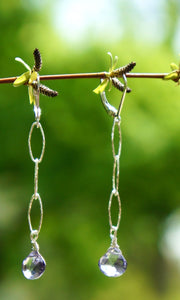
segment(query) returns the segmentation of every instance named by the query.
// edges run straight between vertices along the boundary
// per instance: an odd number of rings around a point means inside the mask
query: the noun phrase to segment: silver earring
[[[121,125],[121,118],[120,116],[125,97],[128,90],[127,85],[127,80],[125,75],[123,73],[124,85],[117,82],[118,78],[115,83],[118,84],[123,92],[118,110],[109,103],[106,97],[105,92],[100,93],[102,103],[108,114],[114,118],[113,121],[111,137],[113,158],[114,160],[113,164],[112,185],[112,189],[109,200],[108,209],[109,218],[110,232],[111,244],[106,253],[100,259],[98,263],[100,269],[102,273],[109,277],[117,277],[122,275],[126,270],[127,266],[127,262],[123,255],[121,250],[117,242],[117,232],[119,228],[121,216],[121,203],[119,191],[119,165],[121,150],[121,146],[122,140],[120,123]],[[113,226],[111,213],[111,209],[113,198],[117,199],[119,209],[118,210],[118,216],[116,225]],[[115,146],[115,141],[114,137],[116,126],[118,131],[118,148],[116,153]]]
[[[34,192],[32,196],[29,204],[28,213],[28,220],[30,231],[30,238],[32,246],[32,249],[29,255],[23,260],[22,267],[22,272],[26,278],[31,280],[40,278],[44,272],[46,267],[46,262],[42,256],[39,252],[39,246],[37,242],[38,237],[41,229],[43,218],[43,207],[41,198],[38,192],[38,177],[39,165],[42,161],[44,155],[45,147],[45,137],[43,129],[40,120],[41,110],[39,106],[39,90],[37,87],[37,91],[34,92],[36,101],[34,106],[35,120],[32,125],[30,129],[28,141],[29,151],[30,156],[35,165],[34,178]],[[35,127],[40,131],[42,138],[42,149],[39,158],[35,158],[32,151],[31,140],[34,129]],[[38,201],[40,209],[40,219],[38,228],[34,230],[31,220],[31,212],[34,201]],[[39,86],[39,81],[37,78],[37,83]]]

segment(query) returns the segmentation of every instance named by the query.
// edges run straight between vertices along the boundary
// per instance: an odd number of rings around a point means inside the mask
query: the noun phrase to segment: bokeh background
[[[118,242],[128,262],[128,269],[121,278],[107,278],[99,270],[97,264],[99,259],[106,251],[110,244],[107,206],[111,189],[112,163],[113,163],[110,139],[112,120],[103,109],[98,95],[91,92],[99,84],[99,79],[80,79],[43,82],[59,92],[59,97],[52,99],[42,96],[41,101],[42,116],[41,121],[46,135],[46,149],[44,158],[39,171],[39,190],[44,206],[44,217],[42,229],[39,237],[40,251],[47,261],[47,268],[42,278],[35,281],[29,281],[24,278],[21,271],[21,263],[31,250],[27,217],[28,204],[33,192],[33,180],[34,166],[29,156],[27,142],[29,129],[34,119],[33,109],[28,100],[27,87],[14,88],[11,84],[1,84],[0,89],[0,300],[48,300],[74,300],[139,299],[154,300],[158,299],[171,300],[180,299],[180,174],[180,89],[172,82],[166,82],[159,79],[129,79],[128,83],[133,92],[127,95],[122,114],[122,125],[123,143],[121,159],[120,192],[122,203],[122,218],[118,235]],[[108,50],[119,57],[119,66],[136,60],[135,72],[170,72],[170,62],[179,63],[180,41],[180,4],[178,0],[102,0],[89,2],[82,0],[25,0],[0,0],[0,77],[18,76],[25,71],[24,67],[14,60],[17,55],[33,66],[33,51],[37,46],[42,54],[43,62],[42,74],[51,74],[106,71],[109,67]],[[120,92],[112,90],[108,95],[111,103],[117,107],[120,99]],[[34,208],[33,220],[37,225],[39,218],[39,210]],[[33,144],[40,148],[41,141],[39,136],[34,135]]]

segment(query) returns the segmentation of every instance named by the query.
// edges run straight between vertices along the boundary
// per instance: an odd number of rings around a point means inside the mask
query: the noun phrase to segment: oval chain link
[[[33,162],[36,163],[38,159],[38,163],[40,163],[42,161],[45,149],[45,137],[43,129],[41,123],[39,121],[35,121],[32,125],[29,133],[28,143],[30,156]],[[42,148],[41,153],[39,158],[34,158],[31,145],[31,141],[33,130],[35,126],[40,129],[40,130],[42,137]]]
[[[110,234],[113,234],[113,232],[118,230],[120,224],[121,212],[121,205],[120,196],[118,190],[115,194],[115,190],[112,190],[110,196],[108,208],[109,214],[109,218],[110,230]],[[113,196],[117,198],[119,209],[117,220],[117,223],[115,227],[112,223],[111,210],[111,209],[113,198]]]
[[[39,251],[39,246],[37,242],[38,237],[40,232],[43,220],[43,209],[42,202],[41,198],[39,194],[33,194],[30,201],[28,211],[28,220],[30,231],[30,237],[32,245],[34,250]],[[40,219],[38,229],[33,229],[31,218],[31,212],[34,199],[39,201],[40,211]]]
[[[38,237],[39,233],[41,229],[43,218],[43,210],[42,201],[40,196],[38,193],[37,195],[33,194],[30,201],[28,211],[28,217],[29,227],[32,235],[34,235],[33,239],[36,240]],[[34,200],[38,200],[39,201],[40,211],[40,220],[39,224],[38,229],[33,229],[33,228],[31,220],[31,213],[33,202]]]

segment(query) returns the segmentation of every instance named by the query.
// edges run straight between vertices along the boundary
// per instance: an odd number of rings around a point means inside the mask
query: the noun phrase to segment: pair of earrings
[[[104,256],[101,257],[98,264],[101,271],[108,277],[117,277],[121,275],[126,271],[127,263],[123,255],[117,242],[117,232],[120,224],[121,214],[121,202],[119,192],[119,165],[121,150],[122,139],[121,136],[121,119],[120,115],[126,94],[131,91],[127,86],[126,73],[132,70],[136,63],[131,63],[124,67],[113,71],[114,64],[113,63],[112,55],[108,53],[111,57],[111,66],[110,71],[115,75],[100,81],[100,85],[94,91],[95,93],[99,93],[101,98],[102,103],[107,113],[113,117],[113,123],[111,135],[113,161],[112,190],[110,194],[108,209],[110,230],[111,244]],[[30,231],[30,238],[32,246],[32,249],[29,255],[23,260],[22,267],[22,272],[26,278],[32,280],[40,278],[44,272],[46,267],[46,263],[45,260],[39,251],[39,247],[37,240],[41,229],[43,218],[43,207],[41,198],[38,189],[38,177],[39,165],[42,161],[45,149],[45,137],[42,125],[40,124],[41,110],[39,104],[39,97],[40,93],[54,98],[58,93],[41,84],[40,84],[38,71],[39,72],[42,65],[42,61],[40,53],[38,49],[35,49],[33,53],[34,55],[35,64],[32,70],[22,59],[16,57],[16,60],[22,63],[28,70],[16,79],[13,84],[16,87],[24,84],[28,85],[28,89],[30,102],[34,104],[35,121],[30,128],[28,143],[30,156],[35,165],[34,174],[34,192],[29,203],[28,214],[28,220]],[[118,89],[123,92],[118,110],[109,103],[104,90],[108,83],[109,82]],[[34,129],[35,128],[39,129],[42,137],[42,149],[39,158],[35,158],[32,151],[31,140]],[[31,212],[34,201],[38,201],[40,208],[40,219],[38,228],[34,230],[31,220]],[[114,197],[117,200],[119,209],[118,212],[117,224],[113,226],[111,212],[111,208]],[[118,131],[118,148],[116,153],[115,144],[115,134],[116,128]],[[122,75],[124,81],[124,85],[116,78],[121,75]]]

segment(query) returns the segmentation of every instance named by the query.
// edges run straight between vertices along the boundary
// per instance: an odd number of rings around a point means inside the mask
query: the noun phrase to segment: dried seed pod
[[[58,95],[58,92],[54,90],[53,90],[42,84],[39,84],[39,92],[44,95],[51,97],[54,97]],[[38,84],[34,82],[32,84],[33,87],[37,92],[38,88]]]
[[[40,71],[42,66],[42,62],[41,55],[38,49],[36,48],[33,53],[35,62],[34,70],[37,72],[39,72]]]
[[[47,87],[47,86],[40,84],[39,90],[40,88],[40,93],[50,97],[54,97],[58,95],[58,92]]]
[[[47,87],[47,86],[40,84],[39,89],[40,93],[50,97],[54,97],[58,95],[58,92]]]
[[[112,83],[114,87],[123,92],[125,87],[123,83],[122,83],[115,77],[113,78],[112,79]],[[131,90],[128,86],[127,88],[127,93],[130,93],[131,91]]]
[[[127,65],[114,70],[113,72],[112,70],[113,77],[117,77],[122,76],[122,75],[127,73],[131,71],[135,66],[137,64],[134,62],[132,62],[128,64]]]

